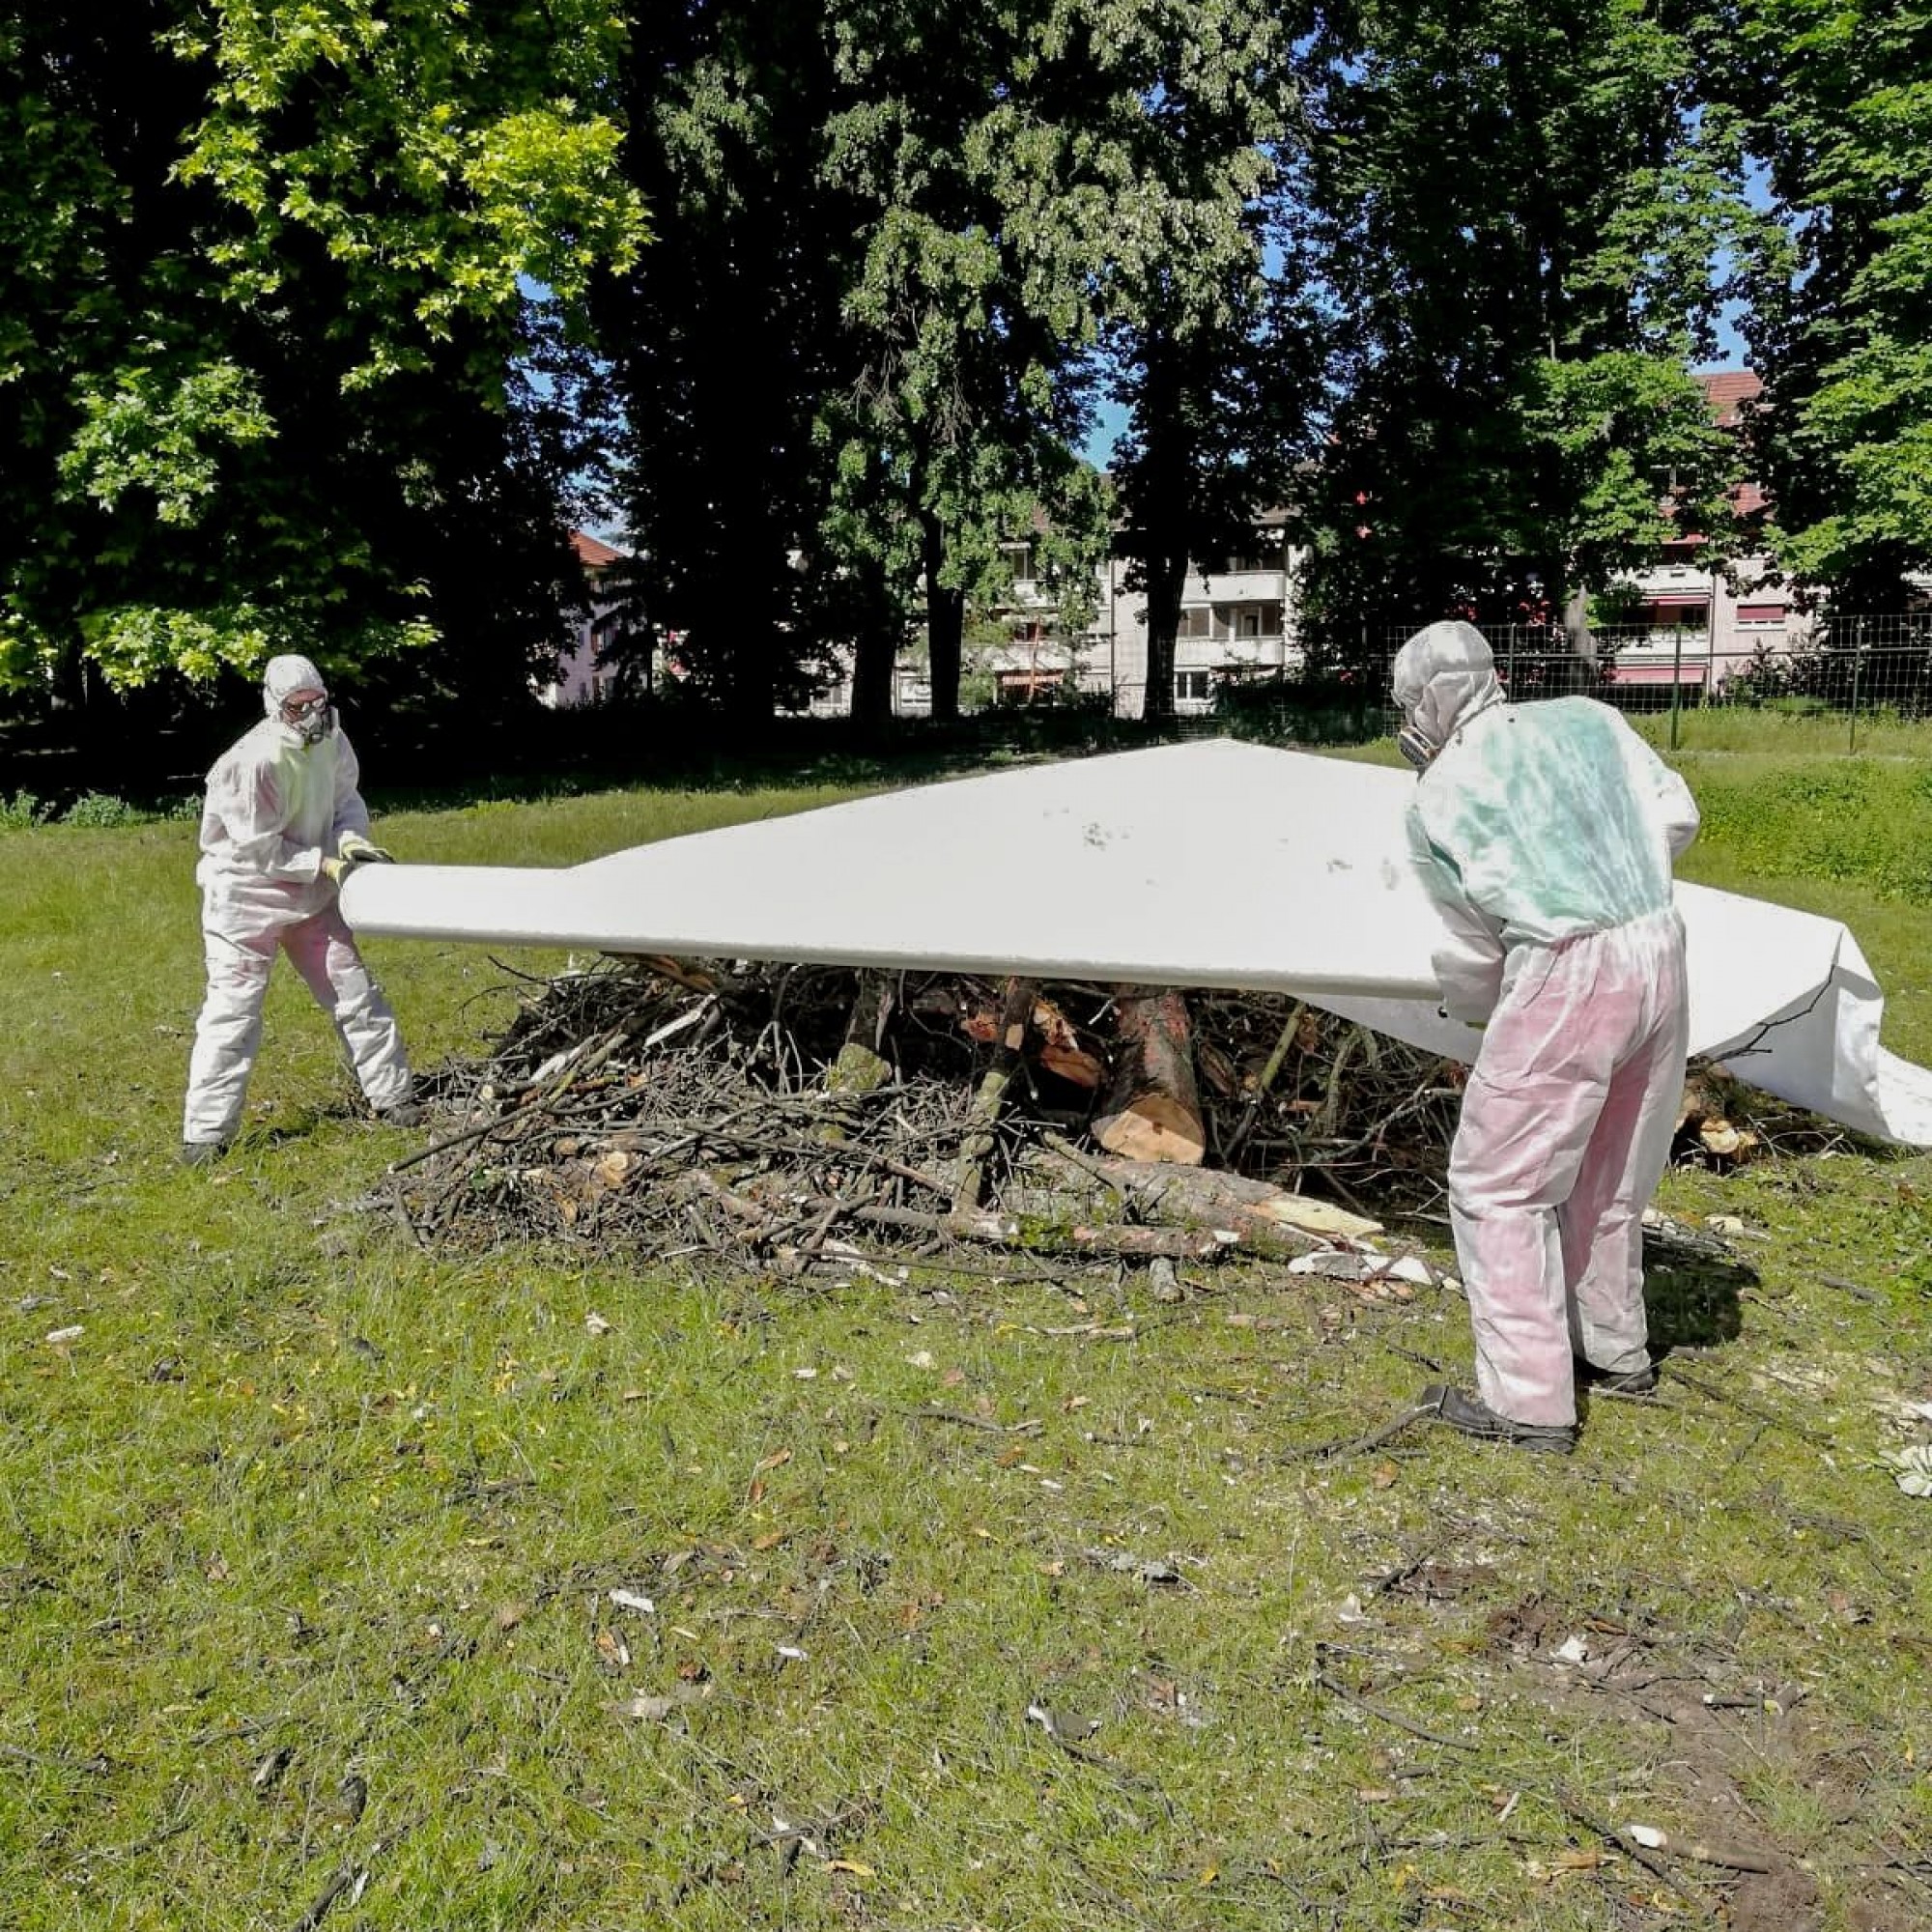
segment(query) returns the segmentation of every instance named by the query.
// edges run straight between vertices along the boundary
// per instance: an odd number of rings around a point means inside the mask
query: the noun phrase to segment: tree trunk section
[[[1091,1156],[1048,1134],[1044,1152],[1032,1155],[1033,1170],[1044,1170],[1059,1185],[1074,1184],[1083,1174],[1133,1204],[1142,1215],[1164,1224],[1227,1229],[1251,1240],[1257,1232],[1310,1248],[1367,1239],[1382,1232],[1382,1225],[1326,1201],[1291,1193],[1266,1181],[1220,1170]]]
[[[1094,1139],[1110,1152],[1131,1160],[1199,1165],[1206,1153],[1206,1130],[1195,1079],[1191,1025],[1183,996],[1174,989],[1151,992],[1128,988],[1119,991],[1116,1028],[1121,1052],[1107,1096],[1091,1128]]]
[[[984,1165],[995,1145],[995,1126],[1013,1072],[1020,1066],[1037,990],[1035,981],[1015,976],[1007,980],[999,1030],[991,1065],[981,1080],[974,1099],[972,1127],[963,1138],[954,1174],[953,1211],[960,1214],[977,1208],[983,1184]]]
[[[894,1075],[891,1064],[879,1051],[893,1002],[894,975],[876,971],[862,972],[840,1052],[827,1074],[827,1087],[836,1092],[870,1093],[889,1083]]]
[[[1187,564],[1185,555],[1151,555],[1145,563],[1148,590],[1148,636],[1146,682],[1142,716],[1150,720],[1166,720],[1175,716],[1176,642]]]
[[[1579,586],[1571,593],[1566,603],[1562,621],[1567,642],[1572,653],[1580,661],[1590,664],[1596,663],[1596,646],[1588,622],[1588,591]]]
[[[879,564],[867,559],[858,565],[865,590],[861,626],[855,639],[851,715],[855,723],[887,724],[893,716],[894,676],[900,639],[894,624]]]
[[[869,724],[883,724],[893,717],[893,682],[896,652],[895,640],[878,631],[862,632],[856,639],[850,715],[855,722]]]
[[[932,718],[952,722],[959,717],[959,692],[963,656],[964,590],[943,586],[941,577],[946,559],[945,529],[939,518],[929,511],[922,513],[923,575],[927,609],[927,635]]]

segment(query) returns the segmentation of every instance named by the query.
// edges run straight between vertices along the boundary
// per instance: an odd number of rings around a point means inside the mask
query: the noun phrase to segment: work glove
[[[376,845],[360,834],[351,830],[345,830],[340,836],[338,849],[340,859],[351,865],[361,863],[394,863],[392,853]]]
[[[356,864],[355,860],[336,857],[325,857],[321,863],[321,871],[337,890]]]

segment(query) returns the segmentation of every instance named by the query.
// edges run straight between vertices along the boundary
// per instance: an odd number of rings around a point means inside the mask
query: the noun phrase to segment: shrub
[[[27,829],[43,822],[49,814],[49,808],[33,794],[22,789],[10,796],[0,793],[0,829]]]
[[[61,816],[60,823],[99,829],[124,826],[133,822],[141,815],[125,801],[113,795],[88,791],[77,798]]]
[[[1331,669],[1311,668],[1264,677],[1216,679],[1213,688],[1213,717],[1228,736],[1277,743],[1358,743],[1388,733],[1393,713],[1383,687],[1352,668]]]

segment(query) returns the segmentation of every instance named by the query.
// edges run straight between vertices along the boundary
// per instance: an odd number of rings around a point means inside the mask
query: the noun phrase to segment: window
[[[1205,668],[1179,668],[1175,672],[1175,697],[1177,702],[1206,702],[1209,695],[1209,671]]]
[[[1206,606],[1183,608],[1179,612],[1176,634],[1178,638],[1207,639],[1211,636],[1211,609]]]
[[[1782,623],[1786,615],[1785,606],[1779,604],[1739,604],[1736,614],[1740,624],[1768,624]]]

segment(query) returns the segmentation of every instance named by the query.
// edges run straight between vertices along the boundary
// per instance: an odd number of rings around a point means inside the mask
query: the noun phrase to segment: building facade
[[[1026,704],[1064,691],[1109,700],[1116,716],[1138,717],[1146,710],[1149,653],[1148,605],[1145,590],[1127,588],[1132,560],[1113,551],[1096,571],[1093,620],[1077,638],[1060,636],[1054,601],[1034,574],[1031,543],[1008,545],[1014,571],[1010,602],[998,613],[1009,636],[987,655],[998,702]],[[1276,675],[1300,666],[1294,591],[1300,553],[1286,540],[1287,513],[1273,509],[1262,514],[1245,548],[1221,558],[1213,570],[1191,569],[1183,582],[1175,651],[1173,708],[1182,716],[1210,712],[1217,687],[1228,680]]]
[[[537,688],[538,701],[554,710],[601,702],[613,691],[618,672],[599,660],[606,647],[625,631],[617,582],[626,554],[582,531],[571,531],[568,539],[584,575],[589,607],[569,647],[559,656],[556,678]]]
[[[1635,596],[1615,606],[1635,614],[1599,627],[1603,641],[1614,659],[1617,684],[1716,692],[1763,658],[1783,656],[1810,639],[1812,616],[1794,608],[1787,585],[1773,582],[1775,560],[1759,549],[1726,559],[1713,556],[1709,540],[1696,530],[1680,529],[1665,542],[1656,562],[1618,587]],[[1759,378],[1748,370],[1706,373],[1698,377],[1717,425],[1741,440],[1747,436],[1748,412],[1762,392]],[[1747,531],[1761,525],[1767,502],[1757,482],[1746,481],[1731,491],[1732,506]]]

